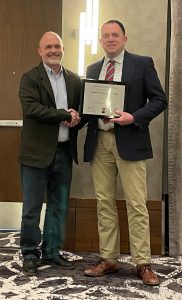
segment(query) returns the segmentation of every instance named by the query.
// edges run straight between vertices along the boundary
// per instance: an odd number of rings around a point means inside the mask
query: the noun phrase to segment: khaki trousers
[[[120,232],[117,207],[116,206],[116,192],[117,174],[119,173],[125,196],[127,209],[130,243],[130,247],[133,263],[138,264],[149,264],[151,259],[150,246],[149,215],[146,205],[147,196],[146,175],[146,161],[128,161],[121,159],[116,148],[115,135],[109,132],[99,131],[98,143],[94,158],[91,163],[91,168],[97,201],[98,228],[100,249],[100,256],[112,261],[117,260],[120,254]]]

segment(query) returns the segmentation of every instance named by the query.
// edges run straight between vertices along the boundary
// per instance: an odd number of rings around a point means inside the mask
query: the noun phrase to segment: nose
[[[56,52],[56,47],[52,47],[51,50],[52,52]]]
[[[111,41],[115,40],[114,39],[113,35],[112,34],[108,36],[108,40]]]

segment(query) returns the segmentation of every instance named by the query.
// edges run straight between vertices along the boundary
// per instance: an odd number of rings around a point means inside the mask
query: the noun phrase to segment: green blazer
[[[19,95],[22,106],[23,114],[23,125],[21,135],[21,140],[19,162],[26,165],[39,168],[45,168],[51,163],[55,155],[58,139],[59,123],[62,121],[70,121],[71,119],[70,113],[63,109],[57,109],[51,84],[43,64],[41,62],[39,65],[22,75],[20,82]],[[64,68],[63,67],[63,72],[66,84],[68,104],[68,108],[79,109],[81,80],[80,80],[79,76]],[[76,128],[70,128],[70,153],[77,164],[77,134],[78,132]]]

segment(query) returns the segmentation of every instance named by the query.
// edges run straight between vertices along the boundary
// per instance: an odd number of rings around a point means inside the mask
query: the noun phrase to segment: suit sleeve
[[[134,118],[136,124],[141,128],[149,125],[150,121],[166,109],[167,105],[167,101],[166,96],[161,85],[156,71],[154,65],[152,58],[148,58],[144,69],[143,86],[145,95],[147,98],[147,103],[141,108],[132,114]]]
[[[66,110],[62,109],[58,109],[53,106],[52,98],[51,100],[50,97],[47,93],[42,87],[38,80],[35,80],[33,77],[26,73],[22,77],[20,81],[19,95],[22,106],[24,118],[25,117],[28,119],[33,119],[41,122],[52,123],[58,123],[62,121],[70,121],[71,119],[71,115]]]

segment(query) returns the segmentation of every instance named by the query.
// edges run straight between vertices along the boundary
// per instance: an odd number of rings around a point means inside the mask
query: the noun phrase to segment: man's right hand
[[[80,122],[81,118],[79,116],[78,112],[73,109],[69,109],[67,110],[71,115],[71,121],[67,122],[69,121],[65,121],[64,124],[69,127],[70,127],[70,128],[75,126]]]

